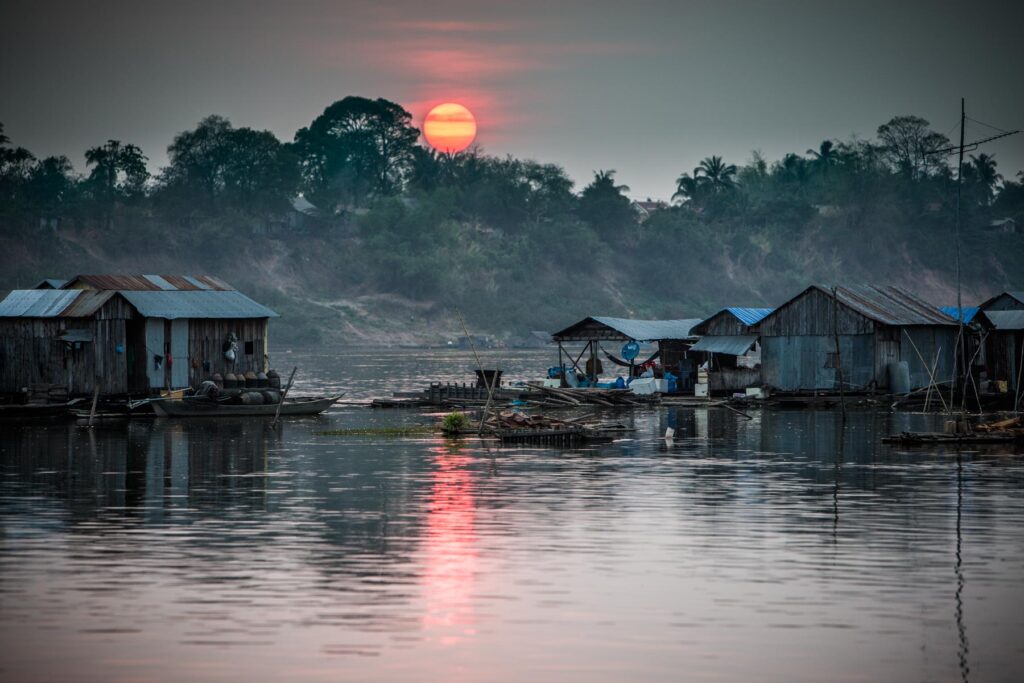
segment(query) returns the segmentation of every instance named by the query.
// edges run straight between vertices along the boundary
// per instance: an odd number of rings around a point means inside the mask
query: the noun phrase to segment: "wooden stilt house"
[[[32,384],[63,384],[71,395],[89,395],[98,388],[101,396],[146,395],[162,390],[195,386],[214,373],[258,372],[267,370],[268,320],[277,314],[215,278],[164,276],[78,276],[57,289],[14,290],[0,304],[0,394],[18,394]]]

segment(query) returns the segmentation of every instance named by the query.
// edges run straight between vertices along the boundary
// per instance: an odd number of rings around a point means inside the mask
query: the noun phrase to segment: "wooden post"
[[[94,391],[88,423],[88,427],[92,427],[96,411],[99,391],[99,383],[97,382]]]
[[[840,341],[838,329],[838,307],[837,288],[832,286],[833,310],[833,331],[836,354],[836,367],[839,385],[841,404],[841,409],[844,420],[846,414],[845,395],[844,380],[842,368],[842,363]]]
[[[281,408],[290,389],[291,388],[293,379],[297,371],[297,366],[295,366],[290,374],[288,382],[282,394],[276,410],[274,419],[271,424],[271,428],[276,428],[279,419]]]

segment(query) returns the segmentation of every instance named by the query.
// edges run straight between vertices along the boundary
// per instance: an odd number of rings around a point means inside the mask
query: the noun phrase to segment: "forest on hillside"
[[[741,164],[712,155],[694,169],[681,169],[671,203],[633,202],[613,169],[599,170],[579,189],[558,164],[489,155],[477,148],[446,156],[426,147],[408,111],[388,100],[345,96],[287,141],[210,115],[169,142],[167,167],[150,176],[145,151],[127,141],[111,140],[85,151],[86,170],[78,174],[66,156],[38,158],[0,132],[0,289],[30,286],[40,279],[90,272],[174,272],[217,275],[281,312],[274,334],[289,343],[320,341],[430,343],[452,335],[455,311],[463,314],[474,330],[513,340],[532,330],[552,330],[587,315],[699,317],[726,305],[775,305],[812,282],[868,282],[901,285],[940,305],[954,303],[954,227],[957,175],[949,140],[919,116],[897,116],[879,126],[873,139],[808,141],[808,148],[771,161],[756,152]],[[1002,177],[994,157],[980,151],[964,160],[961,195],[963,277],[966,302],[1024,283],[1024,177]]]

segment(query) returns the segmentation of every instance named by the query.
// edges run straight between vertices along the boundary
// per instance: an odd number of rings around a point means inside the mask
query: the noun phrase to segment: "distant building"
[[[80,275],[65,283],[61,289],[14,290],[0,304],[0,393],[13,394],[32,384],[60,384],[72,395],[89,395],[98,387],[101,395],[146,395],[164,389],[194,386],[214,373],[266,371],[268,344],[268,320],[277,314],[213,277],[139,275]]]
[[[909,374],[909,390],[929,386],[932,367],[938,381],[950,381],[952,374],[958,323],[934,306],[899,288],[863,285],[836,287],[834,296],[831,287],[814,285],[810,287],[777,308],[759,322],[762,353],[762,382],[776,390],[805,392],[838,391],[840,366],[846,390],[889,390],[891,364],[906,363]]]
[[[1012,234],[1018,232],[1017,221],[1011,217],[1007,217],[999,219],[992,220],[986,227],[989,231]]]
[[[637,201],[633,202],[633,206],[638,216],[638,220],[642,223],[658,212],[668,208],[668,204],[662,201],[655,201],[648,198],[644,201]]]

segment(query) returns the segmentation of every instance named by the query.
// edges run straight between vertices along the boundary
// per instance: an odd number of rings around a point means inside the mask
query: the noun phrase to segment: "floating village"
[[[1024,428],[1017,417],[990,418],[1019,410],[1024,354],[1024,292],[1008,291],[972,306],[938,306],[897,287],[866,285],[810,286],[774,308],[727,307],[705,318],[646,320],[589,316],[550,334],[552,365],[537,368],[537,380],[505,382],[500,368],[484,368],[473,348],[475,370],[464,383],[433,383],[373,399],[368,405],[379,408],[429,408],[457,412],[465,420],[444,422],[448,431],[470,431],[503,439],[559,443],[612,437],[625,427],[603,418],[558,417],[562,408],[634,408],[653,405],[714,406],[744,415],[753,408],[878,408],[954,412],[945,433],[894,435],[904,442],[950,440],[1007,441],[1021,438]],[[285,377],[270,365],[268,322],[278,314],[215,277],[156,275],[80,275],[67,280],[44,280],[34,288],[12,291],[0,304],[0,420],[33,418],[93,420],[117,417],[198,417],[247,416],[273,418],[320,414],[343,396],[289,396],[295,369]]]

